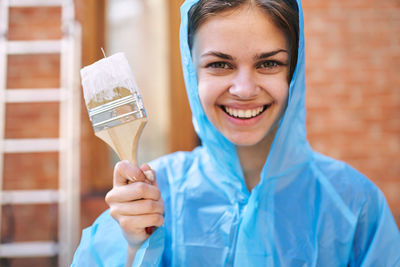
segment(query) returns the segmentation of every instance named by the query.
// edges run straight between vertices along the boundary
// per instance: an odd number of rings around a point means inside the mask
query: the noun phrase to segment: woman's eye
[[[282,71],[286,68],[287,64],[280,61],[274,60],[268,60],[260,62],[256,65],[256,67],[261,73],[270,74],[274,74]]]
[[[262,62],[259,66],[259,67],[264,68],[270,68],[268,69],[274,68],[280,65],[278,62],[274,61],[266,61]]]
[[[231,67],[225,62],[214,62],[207,65],[207,67],[209,67],[219,69],[227,69]]]

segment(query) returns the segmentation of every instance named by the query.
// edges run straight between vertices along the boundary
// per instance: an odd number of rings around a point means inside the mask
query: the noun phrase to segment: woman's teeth
[[[262,113],[265,109],[265,107],[264,106],[253,109],[237,109],[224,106],[223,105],[223,110],[230,116],[242,119],[247,119],[255,117]]]

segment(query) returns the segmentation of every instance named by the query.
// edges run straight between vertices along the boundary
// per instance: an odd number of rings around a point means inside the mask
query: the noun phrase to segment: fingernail
[[[150,235],[155,231],[156,227],[154,226],[150,227],[146,227],[145,230],[148,235]]]
[[[128,180],[132,182],[136,182],[138,180],[134,177],[127,176]]]
[[[155,178],[153,172],[150,170],[146,170],[148,171],[144,171],[144,173],[146,177],[149,181],[154,182]]]

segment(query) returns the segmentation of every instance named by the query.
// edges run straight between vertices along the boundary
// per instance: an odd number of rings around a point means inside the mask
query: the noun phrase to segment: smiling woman
[[[253,4],[241,6],[218,13],[218,16],[211,16],[198,27],[193,38],[192,56],[197,75],[199,97],[206,116],[214,126],[230,141],[237,146],[237,151],[244,173],[247,188],[251,191],[260,179],[259,174],[266,159],[275,135],[277,125],[286,107],[289,87],[288,79],[289,75],[289,56],[288,39],[265,11]],[[242,36],[238,40],[236,36]]]
[[[120,162],[115,167],[114,186],[105,199],[111,207],[85,233],[72,265],[123,264],[138,266],[376,266],[394,266],[400,262],[398,251],[400,235],[384,197],[380,190],[363,175],[344,163],[324,156],[312,150],[305,137],[305,67],[303,17],[300,1],[288,0],[188,0],[182,5],[181,44],[182,63],[186,87],[193,115],[193,124],[203,144],[191,152],[181,152],[165,156],[139,168],[127,162]],[[149,183],[143,174],[154,169],[157,183]],[[150,235],[144,231],[147,226],[158,226],[157,230]],[[131,184],[122,183],[129,177],[136,177],[139,182]]]
[[[226,6],[223,10],[220,5],[205,1],[191,9],[191,18],[188,31],[193,63],[197,73],[199,97],[206,116],[217,130],[235,145],[242,167],[247,188],[251,190],[257,185],[260,179],[259,175],[267,157],[275,135],[277,125],[286,107],[289,88],[289,84],[297,57],[297,45],[290,47],[292,43],[298,44],[298,39],[292,40],[288,30],[281,30],[277,23],[279,17],[275,19],[269,9],[263,8],[253,2],[233,8]],[[298,32],[298,25],[294,19],[293,24],[286,27]],[[207,20],[202,17],[206,15],[196,10],[209,9]],[[286,5],[278,5],[282,10],[291,9]],[[218,8],[218,16],[208,15],[214,13]]]

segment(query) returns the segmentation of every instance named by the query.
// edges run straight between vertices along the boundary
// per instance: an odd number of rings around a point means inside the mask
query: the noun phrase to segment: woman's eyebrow
[[[231,60],[233,60],[233,57],[227,54],[220,52],[214,51],[210,51],[208,52],[207,52],[201,55],[201,57],[212,56],[218,57],[222,59]]]
[[[201,57],[214,56],[222,59],[229,60],[233,60],[234,58],[230,55],[221,52],[215,51],[210,51],[201,55]],[[264,59],[275,55],[282,52],[287,53],[288,53],[288,51],[284,49],[280,49],[278,50],[272,51],[259,54],[258,54],[253,58],[256,60]]]
[[[254,58],[255,60],[264,59],[275,55],[282,52],[287,53],[288,53],[288,51],[284,49],[280,49],[278,50],[272,51],[259,54],[257,54]]]

